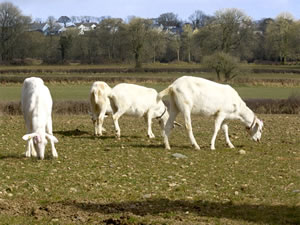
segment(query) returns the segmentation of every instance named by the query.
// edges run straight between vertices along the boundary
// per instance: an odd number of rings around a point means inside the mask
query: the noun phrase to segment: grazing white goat
[[[191,143],[196,149],[200,149],[200,148],[195,139],[192,131],[191,114],[199,114],[207,116],[215,116],[215,127],[213,136],[211,140],[211,149],[215,150],[215,140],[221,125],[225,134],[226,142],[230,148],[234,148],[234,147],[229,138],[228,131],[228,127],[224,120],[229,119],[239,119],[244,123],[249,133],[254,141],[259,141],[261,137],[263,125],[263,122],[257,118],[253,112],[247,107],[245,103],[234,89],[228,85],[221,84],[201,78],[185,76],[183,76],[174,81],[169,87],[159,93],[158,96],[157,101],[161,101],[164,95],[170,95],[170,101],[169,118],[167,122],[163,133],[165,146],[166,149],[170,149],[168,138],[171,131],[173,122],[179,112],[182,112],[185,120],[185,126],[188,132]]]
[[[165,124],[168,118],[168,112],[167,108],[162,101],[157,101],[157,91],[154,89],[141,86],[133,84],[122,83],[117,85],[113,88],[111,93],[109,97],[111,102],[111,106],[113,110],[113,119],[117,137],[120,138],[121,133],[118,121],[123,114],[138,117],[144,116],[147,122],[148,128],[147,133],[149,138],[155,138],[151,128],[152,118],[158,119],[162,129]]]
[[[53,136],[52,129],[52,120],[51,116],[52,110],[52,100],[49,89],[45,86],[43,80],[35,77],[25,79],[23,84],[21,100],[22,110],[27,130],[27,134],[22,137],[27,142],[27,146],[26,157],[36,156],[41,159],[44,159],[45,147],[47,143],[46,137],[50,140],[52,152],[53,157],[58,157],[54,144],[58,142],[57,138]]]
[[[111,89],[105,82],[97,81],[92,84],[92,86],[90,92],[89,100],[90,100],[91,117],[94,125],[94,134],[97,136],[101,136],[103,131],[105,131],[104,127],[103,129],[103,124],[106,112],[107,113],[112,113],[112,111],[108,97],[111,91]]]

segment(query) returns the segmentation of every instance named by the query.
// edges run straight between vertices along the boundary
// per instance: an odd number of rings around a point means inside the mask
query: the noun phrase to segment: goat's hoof
[[[194,145],[195,150],[200,150],[200,147],[198,145]]]

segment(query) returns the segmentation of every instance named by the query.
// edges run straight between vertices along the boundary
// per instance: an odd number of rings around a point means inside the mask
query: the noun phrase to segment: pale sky
[[[300,0],[105,0],[107,1],[101,0],[0,0],[0,3],[7,1],[12,3],[20,9],[25,16],[30,16],[34,19],[39,18],[45,19],[49,16],[53,16],[58,19],[61,16],[93,16],[97,17],[108,16],[125,19],[129,16],[135,16],[145,18],[155,18],[162,14],[171,12],[178,15],[179,19],[188,20],[188,17],[197,10],[201,10],[208,15],[213,15],[217,10],[229,8],[236,8],[241,10],[247,15],[256,20],[269,17],[274,18],[279,14],[283,12],[288,12],[292,14],[296,20],[300,19]]]

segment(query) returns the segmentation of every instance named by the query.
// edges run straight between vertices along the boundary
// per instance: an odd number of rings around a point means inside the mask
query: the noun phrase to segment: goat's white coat
[[[49,89],[45,86],[43,80],[35,77],[25,79],[23,84],[21,100],[22,110],[24,118],[27,131],[27,134],[23,136],[23,140],[27,141],[27,146],[26,157],[37,156],[42,159],[44,159],[45,147],[47,143],[46,137],[50,140],[52,152],[53,157],[58,157],[54,144],[59,141],[53,136],[52,129],[52,120],[51,116],[52,110],[52,104],[53,104]]]
[[[192,144],[196,149],[200,149],[200,148],[195,139],[192,131],[191,114],[199,114],[207,116],[215,116],[215,128],[213,136],[211,140],[211,149],[215,150],[215,140],[221,125],[225,133],[226,142],[230,148],[234,148],[234,147],[229,138],[228,131],[228,127],[224,120],[229,119],[238,119],[242,121],[248,129],[253,140],[258,141],[260,140],[262,131],[263,124],[247,106],[234,89],[230,86],[221,84],[201,78],[185,76],[183,76],[174,81],[169,87],[159,93],[157,100],[159,101],[166,95],[170,95],[170,101],[169,118],[167,122],[163,133],[165,146],[168,150],[170,147],[168,137],[171,131],[173,122],[179,112],[182,112],[185,120],[185,126],[188,131],[189,137]]]
[[[95,81],[92,85],[89,98],[90,102],[91,115],[94,126],[94,133],[97,137],[99,135],[101,136],[103,131],[105,131],[104,127],[103,129],[103,124],[106,112],[107,113],[112,113],[112,111],[108,97],[109,96],[111,92],[111,88],[105,82],[99,81]]]
[[[164,126],[167,120],[168,116],[168,112],[166,107],[161,100],[157,102],[157,91],[154,89],[141,86],[133,84],[122,83],[117,85],[113,88],[110,96],[111,106],[114,112],[113,115],[113,119],[116,132],[118,138],[120,137],[121,133],[119,125],[118,120],[123,114],[138,117],[144,117],[147,122],[148,129],[147,132],[149,138],[155,138],[151,128],[152,118],[158,118],[162,128]]]

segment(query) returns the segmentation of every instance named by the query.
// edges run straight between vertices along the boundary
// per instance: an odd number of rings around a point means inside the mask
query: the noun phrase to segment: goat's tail
[[[172,86],[170,85],[169,87],[158,93],[157,97],[157,101],[158,103],[161,99],[162,100],[163,97],[170,94],[172,90]]]
[[[92,91],[91,89],[90,96],[90,103],[97,103],[98,101],[98,95],[97,91],[99,90],[94,89]]]

